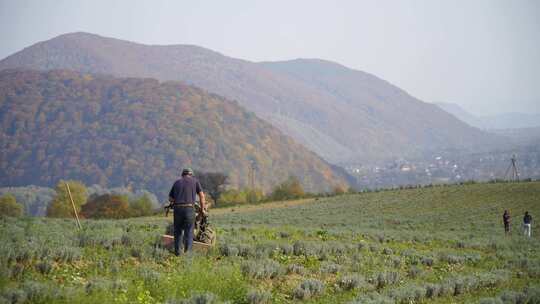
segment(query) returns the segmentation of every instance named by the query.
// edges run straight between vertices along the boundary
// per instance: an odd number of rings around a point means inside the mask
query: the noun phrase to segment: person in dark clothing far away
[[[177,256],[180,254],[180,244],[182,239],[183,251],[186,252],[191,251],[193,242],[195,219],[195,210],[194,206],[197,194],[199,196],[201,209],[204,215],[206,212],[205,196],[199,181],[193,176],[193,172],[190,168],[182,169],[182,177],[175,182],[172,187],[169,194],[169,202],[173,205],[174,219],[174,249]]]
[[[528,237],[531,237],[531,233],[532,217],[528,212],[529,211],[526,211],[523,219],[524,227],[524,235]]]
[[[510,219],[511,221],[510,215],[508,211],[509,210],[505,210],[503,216],[503,220],[505,232],[506,235],[508,235],[510,231]]]

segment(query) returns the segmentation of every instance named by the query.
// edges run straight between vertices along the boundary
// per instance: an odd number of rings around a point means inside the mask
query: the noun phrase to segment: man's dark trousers
[[[195,219],[194,207],[190,207],[174,206],[174,246],[175,254],[178,255],[180,254],[180,241],[183,236],[183,248],[184,252],[191,251],[193,242],[193,235]]]

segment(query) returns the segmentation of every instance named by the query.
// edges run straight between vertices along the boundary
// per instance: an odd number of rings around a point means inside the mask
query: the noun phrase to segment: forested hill
[[[21,68],[41,70],[66,69],[84,72],[109,74],[122,77],[149,77],[161,80],[177,80],[238,101],[241,105],[269,122],[327,160],[335,163],[351,161],[357,162],[413,156],[429,151],[447,149],[484,147],[493,141],[493,136],[471,127],[433,105],[425,103],[411,96],[399,88],[375,76],[348,68],[332,62],[317,60],[297,60],[269,63],[256,63],[228,57],[213,51],[192,45],[146,45],[85,33],[70,33],[31,46],[0,61],[0,69]]]
[[[327,190],[338,184],[346,184],[345,175],[337,171],[317,156],[234,102],[196,88],[173,82],[162,82],[152,79],[117,78],[60,70],[44,72],[15,70],[0,71],[0,121],[2,125],[0,136],[1,151],[0,162],[0,186],[37,185],[52,186],[60,179],[77,179],[89,184],[95,183],[112,187],[129,185],[150,190],[162,196],[177,176],[181,167],[190,166],[197,170],[225,172],[230,175],[230,183],[234,186],[246,185],[250,161],[256,161],[256,186],[267,189],[292,175],[299,177],[307,189],[313,191]]]

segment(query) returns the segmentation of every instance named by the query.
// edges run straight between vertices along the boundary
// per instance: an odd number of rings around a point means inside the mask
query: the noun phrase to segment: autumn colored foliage
[[[24,212],[24,208],[21,204],[17,203],[16,198],[11,194],[6,194],[1,197],[0,198],[0,216],[6,216],[17,217],[22,216]]]
[[[292,199],[296,198],[300,198],[305,195],[304,189],[300,183],[299,179],[295,176],[290,176],[289,178],[280,184],[275,187],[269,197],[274,200]]]
[[[80,182],[76,181],[64,181],[62,180],[57,183],[55,190],[56,194],[53,199],[50,203],[47,208],[46,215],[49,217],[75,217],[73,206],[70,199],[69,194],[67,190],[66,183],[69,185],[69,189],[77,212],[80,212],[82,205],[86,203],[87,197],[87,191],[85,185]]]
[[[126,218],[130,216],[129,206],[127,197],[119,195],[109,194],[105,194],[89,198],[87,203],[82,206],[81,215],[87,218],[112,218],[117,219],[122,218]]]
[[[335,183],[346,183],[343,173],[338,173],[328,164],[261,119],[240,107],[237,103],[196,88],[172,82],[160,82],[152,79],[118,78],[91,75],[68,71],[39,72],[35,71],[5,70],[0,72],[0,106],[2,150],[0,157],[0,186],[36,185],[51,186],[61,179],[72,179],[81,181],[88,185],[98,184],[107,187],[132,186],[138,189],[147,189],[164,199],[173,181],[178,178],[180,167],[189,166],[207,172],[227,172],[229,184],[233,187],[247,186],[251,161],[259,167],[255,173],[257,187],[268,191],[285,176],[294,175],[301,177],[301,185],[312,192],[328,192]]]

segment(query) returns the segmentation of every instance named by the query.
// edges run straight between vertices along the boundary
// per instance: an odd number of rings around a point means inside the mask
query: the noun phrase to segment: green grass
[[[522,237],[520,224],[524,211],[529,210],[535,221],[540,215],[540,182],[522,183],[478,184],[388,191],[322,198],[286,208],[265,208],[249,209],[236,206],[234,212],[218,212],[210,218],[218,233],[218,245],[210,253],[176,258],[159,246],[159,238],[172,218],[154,217],[112,221],[83,221],[83,231],[77,231],[72,220],[33,218],[4,218],[0,220],[1,241],[3,245],[0,250],[0,303],[152,303],[217,303],[222,302],[243,303],[387,303],[476,303],[513,291],[535,303],[540,302],[540,231],[533,221],[533,239]],[[504,209],[509,209],[512,216],[512,235],[504,237],[501,219]],[[433,291],[442,295],[430,296]]]

